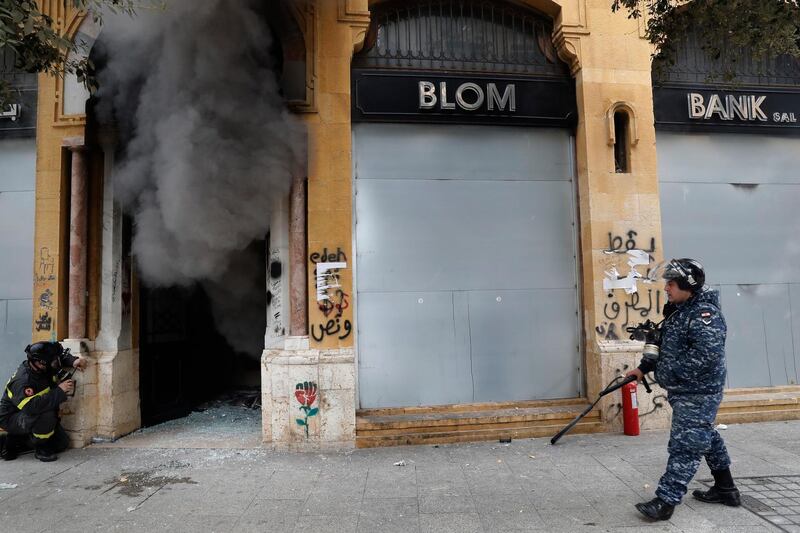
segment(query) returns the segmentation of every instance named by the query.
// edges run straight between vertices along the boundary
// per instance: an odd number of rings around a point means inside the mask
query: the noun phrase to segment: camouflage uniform
[[[668,504],[677,505],[685,494],[689,483],[694,476],[704,455],[711,470],[723,470],[729,468],[730,460],[722,438],[713,425],[721,401],[726,375],[724,348],[726,336],[726,323],[719,307],[719,297],[717,291],[704,287],[685,302],[676,306],[676,311],[666,319],[662,328],[660,355],[656,363],[643,360],[639,368],[645,372],[655,370],[655,376],[660,385],[667,390],[669,402],[673,409],[672,425],[668,448],[669,458],[666,471],[660,480],[656,495]]]

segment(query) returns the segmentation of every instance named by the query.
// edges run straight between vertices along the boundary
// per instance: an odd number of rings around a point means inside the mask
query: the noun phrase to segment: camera
[[[648,320],[635,326],[626,328],[626,331],[630,333],[630,339],[635,340],[644,341],[645,343],[642,355],[644,359],[650,360],[655,362],[658,358],[660,353],[661,335],[661,323],[657,324],[648,319]]]
[[[55,378],[56,383],[61,383],[65,381],[70,379],[74,379],[74,375],[76,370],[73,366],[72,368],[63,368],[58,371]],[[75,395],[75,389],[73,389],[71,394],[67,395],[71,397]]]

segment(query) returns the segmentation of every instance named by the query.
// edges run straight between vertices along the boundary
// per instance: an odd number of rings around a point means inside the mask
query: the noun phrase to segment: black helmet
[[[674,280],[680,289],[696,292],[702,288],[705,282],[705,275],[703,267],[698,261],[688,258],[683,258],[679,259],[671,259],[665,266],[662,277],[667,280]]]
[[[61,357],[64,352],[62,345],[57,342],[48,342],[37,342],[25,348],[28,360],[39,362],[56,371],[61,365]]]

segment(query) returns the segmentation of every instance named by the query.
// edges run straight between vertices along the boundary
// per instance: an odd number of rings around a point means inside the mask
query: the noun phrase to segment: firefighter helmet
[[[26,347],[25,350],[28,360],[32,362],[35,361],[40,363],[53,370],[58,370],[61,365],[61,357],[64,352],[62,345],[57,342],[48,342],[37,342]]]

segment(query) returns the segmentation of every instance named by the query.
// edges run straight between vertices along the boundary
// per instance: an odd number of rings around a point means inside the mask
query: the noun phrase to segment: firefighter
[[[75,381],[70,379],[57,384],[57,372],[64,367],[73,367],[82,371],[86,366],[86,360],[72,355],[57,342],[38,342],[26,347],[27,360],[23,361],[7,383],[0,400],[0,455],[5,460],[14,460],[20,452],[33,446],[35,458],[44,462],[56,461],[58,454],[68,446],[68,437],[59,423],[58,408],[74,391]]]
[[[740,495],[731,476],[729,456],[722,438],[714,427],[715,418],[722,398],[726,375],[725,351],[726,323],[720,308],[718,292],[704,285],[705,275],[702,265],[693,259],[684,258],[666,261],[660,269],[660,276],[666,280],[665,289],[668,299],[665,309],[665,319],[661,328],[661,342],[658,359],[643,359],[639,367],[629,372],[640,380],[648,372],[655,371],[656,380],[668,392],[668,400],[673,410],[666,471],[660,479],[654,500],[636,504],[636,508],[650,520],[668,520],[687,491],[687,486],[694,476],[704,456],[715,481],[714,486],[707,491],[695,490],[692,495],[700,501],[736,506],[740,505]]]

